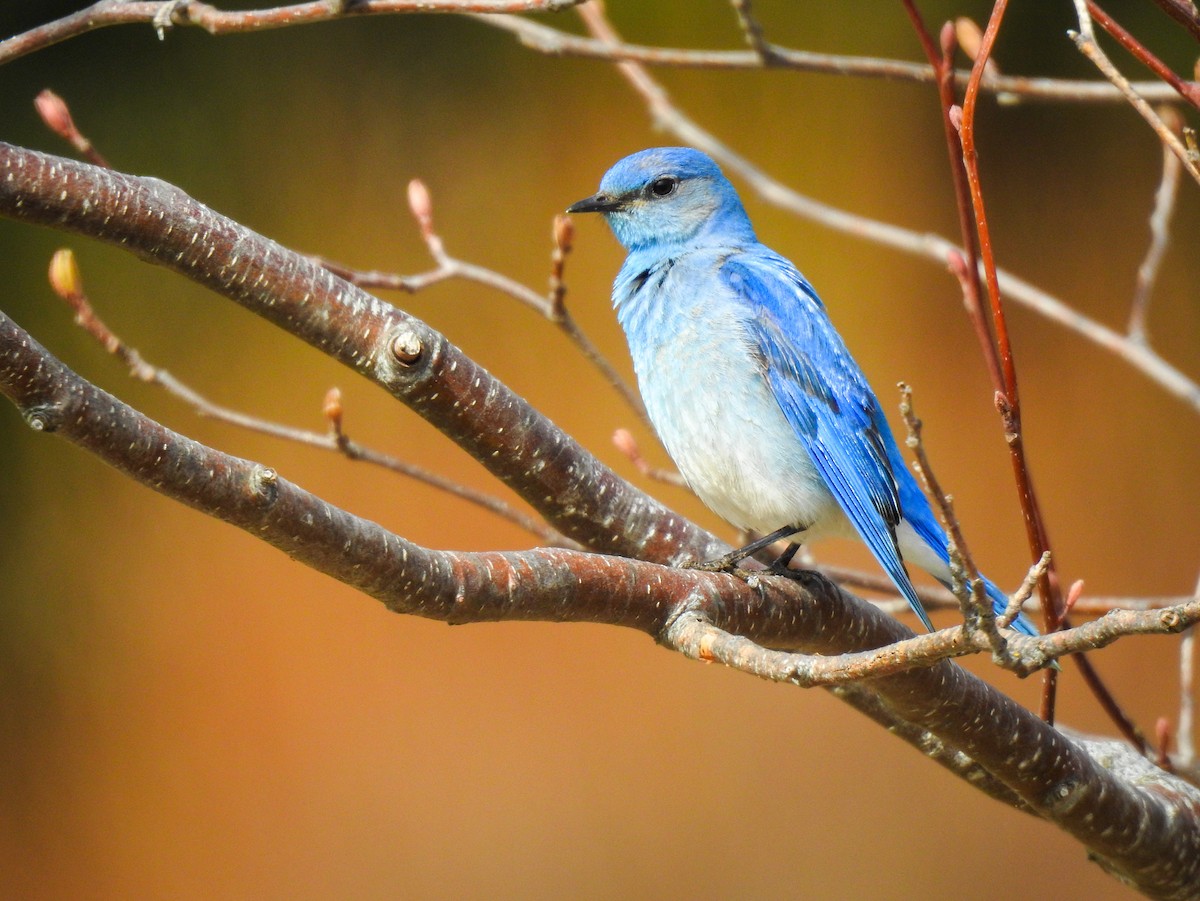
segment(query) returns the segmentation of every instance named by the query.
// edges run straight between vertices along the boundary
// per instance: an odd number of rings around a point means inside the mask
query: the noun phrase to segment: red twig
[[[950,77],[956,32],[951,22],[942,29],[940,52],[926,29],[913,0],[903,0],[928,60],[938,73],[938,86],[966,260],[952,253],[947,264],[960,280],[968,313],[972,320],[995,392],[996,404],[1001,413],[1012,459],[1033,559],[1038,560],[1048,550],[1021,445],[1020,412],[1015,366],[999,289],[978,170],[974,130],[974,116],[979,87],[1007,2],[998,0],[978,48],[962,109],[955,105],[954,84]],[[1039,592],[1048,629],[1055,629],[1054,571],[1052,562],[1039,582]],[[1047,672],[1042,715],[1052,723],[1055,672]],[[986,316],[977,262],[982,255],[991,307],[991,317]]]
[[[997,285],[996,270],[983,206],[974,146],[974,113],[979,84],[984,76],[1004,4],[998,3],[988,30],[974,52],[975,65],[969,86],[974,85],[961,110],[954,105],[953,83],[944,87],[939,77],[939,95],[942,102],[964,244],[967,254],[975,254],[975,229],[980,228],[980,245],[986,239],[984,261],[998,334],[994,340],[983,310],[976,258],[965,259],[957,252],[948,253],[949,268],[959,278],[968,310],[976,329],[1002,414],[1006,412],[1005,425],[1031,547],[1038,560],[1049,548],[1024,457],[1019,426],[1020,411],[1014,366]],[[1075,660],[1088,687],[1122,734],[1143,753],[1147,746],[1141,732],[1122,709],[1084,655],[1076,655]],[[913,0],[903,1],[929,61],[942,76],[950,64],[955,34],[953,25],[943,29],[940,55],[924,25]],[[1059,586],[1052,562],[1038,583],[1043,613],[1047,612],[1047,598],[1058,598]],[[1057,673],[1047,670],[1042,713],[1048,719],[1052,718]],[[1063,627],[1064,621],[1046,616],[1048,628]],[[969,140],[970,160],[964,147]]]
[[[962,148],[954,116],[956,99],[953,63],[955,32],[954,23],[947,22],[942,28],[940,53],[933,43],[913,0],[905,0],[904,4],[930,63],[937,74],[937,85],[943,112],[942,120],[949,156],[965,259],[956,254],[951,255],[947,263],[962,285],[966,310],[976,332],[993,385],[1000,385],[1003,378],[994,349],[995,343],[989,320],[984,314],[978,264],[978,247],[973,222],[966,171],[962,162]]]
[[[990,55],[1007,7],[1007,0],[997,0],[989,19],[964,97],[960,135],[964,162],[991,308],[991,316],[1003,380],[1002,388],[997,390],[995,400],[1002,419],[1018,489],[1032,560],[1040,559],[1050,548],[1024,452],[1020,402],[1015,363],[999,286],[992,243],[981,186],[975,135],[975,113],[986,61]],[[1045,624],[1048,631],[1056,630],[1061,622],[1059,590],[1053,560],[1038,584]],[[1046,671],[1043,683],[1042,718],[1053,723],[1057,676],[1056,671]]]
[[[1171,736],[1170,721],[1165,717],[1160,717],[1156,722],[1156,764],[1167,771],[1172,771],[1171,760],[1169,754]]]

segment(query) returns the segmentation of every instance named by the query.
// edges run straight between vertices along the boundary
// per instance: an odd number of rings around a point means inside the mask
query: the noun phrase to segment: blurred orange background
[[[986,799],[824,693],[783,688],[664,652],[643,635],[592,626],[505,624],[459,628],[398,616],[241,533],[151,493],[60,440],[30,432],[9,403],[0,410],[0,892],[20,898],[931,898],[1005,899],[1028,887],[1053,898],[1128,897],[1057,830]],[[432,191],[436,224],[451,252],[543,290],[549,273],[550,221],[626,152],[678,140],[653,128],[645,109],[609,64],[539,56],[487,25],[455,17],[389,16],[220,38],[182,27],[158,41],[149,25],[104,29],[0,67],[0,140],[68,153],[36,120],[31,99],[46,86],[66,97],[81,127],[120,170],[159,177],[283,244],[359,267],[414,273],[431,266],[405,203],[406,181],[419,176]],[[97,311],[144,355],[221,404],[320,431],[324,391],[342,388],[350,436],[490,492],[505,493],[476,463],[383,393],[221,298],[104,245],[0,220],[3,308],[71,367],[174,429],[278,469],[285,477],[428,547],[465,549],[528,548],[531,536],[423,485],[207,420],[126,374],[72,323],[43,275],[54,248],[73,246]],[[1200,418],[1125,363],[1044,319],[1010,303],[1031,459],[1061,573],[1096,595],[1187,595],[1197,582]],[[936,266],[797,220],[742,191],[761,238],[804,269],[890,410],[897,380],[911,382],[939,477],[953,491],[977,560],[1003,585],[1016,585],[1029,558],[991,390],[954,281]],[[1126,105],[994,104],[979,112],[983,175],[1000,263],[1110,326],[1124,327],[1161,165],[1158,141]],[[786,184],[826,202],[914,229],[955,236],[956,221],[935,97],[930,87],[803,73],[659,70],[678,106]],[[455,281],[393,301],[440,330],[628,478],[730,540],[734,532],[683,492],[643,480],[609,443],[616,427],[632,428],[656,463],[666,458],[599,376],[551,326],[504,295]],[[812,51],[921,59],[901,5],[759,2],[754,4],[771,40]],[[1161,353],[1196,378],[1199,191],[1186,178],[1148,327]],[[567,269],[572,314],[626,375],[631,372],[607,294],[622,254],[600,220],[585,218]],[[1142,726],[1178,712],[1177,638],[1126,640],[1094,660]],[[727,3],[613,1],[609,14],[630,40],[667,46],[740,47],[740,33]],[[1094,78],[1069,41],[1070,3],[1014,6],[996,52],[1005,72]],[[1180,72],[1190,72],[1197,46],[1149,3],[1121,19]],[[1059,718],[1073,727],[1107,734],[1109,725],[1067,665]],[[0,11],[0,33],[10,34],[73,8],[49,2]],[[961,13],[985,22],[989,3],[921,3],[931,27]],[[971,668],[1031,705],[1038,688],[973,661]],[[869,565],[855,547],[817,546],[820,559]],[[541,20],[578,32],[569,13]]]

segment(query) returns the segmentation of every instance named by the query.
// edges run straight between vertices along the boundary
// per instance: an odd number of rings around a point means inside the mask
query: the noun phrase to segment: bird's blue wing
[[[721,273],[725,286],[745,301],[752,314],[746,326],[776,401],[851,524],[928,629],[933,629],[905,569],[896,540],[896,529],[902,517],[900,492],[889,456],[890,433],[878,428],[878,403],[865,378],[832,325],[816,293],[790,262],[769,251],[733,255],[722,264]]]

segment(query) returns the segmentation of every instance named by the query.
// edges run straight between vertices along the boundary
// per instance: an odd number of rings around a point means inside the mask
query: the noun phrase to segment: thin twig
[[[1001,417],[1009,450],[1032,559],[1040,560],[1051,550],[1024,451],[1020,401],[1015,360],[1008,331],[982,189],[975,138],[975,114],[985,65],[993,47],[1007,7],[1007,0],[996,0],[991,13],[963,100],[959,133],[975,226],[990,304],[993,330],[1003,383],[996,386],[996,405]],[[1061,602],[1054,564],[1053,557],[1038,585],[1047,631],[1054,631],[1061,622]],[[1042,718],[1051,725],[1054,720],[1057,672],[1049,669],[1043,676]]]
[[[456,482],[429,470],[367,447],[349,439],[342,430],[340,395],[327,396],[324,408],[332,429],[325,434],[292,427],[257,417],[214,403],[163,369],[147,362],[137,349],[127,344],[98,317],[83,290],[80,276],[71,250],[63,249],[56,252],[51,262],[50,279],[53,289],[73,308],[76,323],[126,365],[134,378],[160,387],[193,407],[198,414],[245,429],[289,441],[340,453],[349,459],[367,462],[423,483],[478,506],[517,525],[551,546],[581,549],[581,545],[566,537],[544,522],[521,511],[500,499]]]
[[[960,29],[948,22],[943,26],[940,36],[940,48],[935,45],[913,0],[904,0],[904,6],[928,60],[938,73],[937,85],[942,115],[943,132],[948,154],[963,250],[949,255],[946,261],[949,269],[958,279],[963,291],[964,305],[977,337],[992,383],[998,390],[1003,380],[990,319],[985,315],[979,261],[979,254],[967,175],[963,162],[962,147],[958,129],[961,122],[961,109],[956,106],[955,86],[952,79],[955,42]],[[976,24],[972,32],[973,46],[969,54],[973,60],[979,57],[983,38]]]
[[[1049,566],[1048,552],[1031,568],[1018,591],[1009,601],[1008,608],[998,616],[986,594],[984,584],[970,551],[953,507],[952,499],[942,488],[934,473],[922,440],[922,424],[912,407],[912,390],[907,384],[900,383],[901,400],[900,411],[907,430],[907,445],[916,458],[918,472],[928,494],[934,498],[948,533],[951,570],[959,583],[954,586],[957,594],[961,589],[960,604],[967,629],[983,636],[990,646],[994,662],[1004,666],[1012,657],[1002,628],[1009,626],[1033,591],[1037,581]]]
[[[910,611],[910,604],[896,594],[894,585],[887,577],[876,573],[824,563],[804,567],[813,569],[843,587],[871,591],[888,597],[871,602],[892,617]],[[1083,597],[1072,607],[1073,611],[1086,616],[1099,616],[1114,610],[1142,610],[1159,609],[1186,603],[1194,596],[1171,595],[1144,597],[1110,596]],[[915,585],[918,597],[928,609],[958,609],[960,603],[953,593],[941,586],[929,585]],[[1024,602],[1021,609],[1028,614],[1037,613],[1041,608],[1036,600],[1031,599]]]
[[[776,64],[778,57],[773,47],[766,41],[761,24],[753,13],[751,0],[731,0],[731,4],[737,17],[746,42],[764,67],[769,67]]]
[[[317,0],[265,9],[226,11],[196,0],[100,0],[88,7],[0,42],[0,65],[53,44],[102,27],[124,24],[146,23],[153,26],[161,39],[168,28],[176,26],[198,26],[213,35],[241,33],[335,20],[354,16],[405,13],[468,13],[489,14],[560,11],[576,4],[582,0],[352,0]]]
[[[829,686],[883,677],[928,667],[942,661],[991,650],[989,637],[964,625],[927,633],[880,648],[837,655],[813,654],[767,649],[746,638],[730,634],[708,622],[701,612],[683,612],[670,628],[675,634],[668,636],[668,644],[699,660],[714,660],[767,679],[807,687]],[[1003,666],[1022,675],[1067,655],[1097,650],[1131,634],[1177,634],[1200,621],[1200,599],[1194,599],[1177,607],[1152,611],[1114,611],[1101,618],[1070,629],[1037,637],[1014,635],[1008,639],[1013,653]]]
[[[552,236],[554,245],[551,257],[551,271],[547,299],[550,315],[556,321],[567,315],[565,300],[567,289],[564,277],[565,261],[573,246],[574,228],[572,221],[566,214],[556,214],[553,221]]]
[[[687,484],[680,473],[676,470],[657,467],[652,464],[644,457],[634,436],[627,430],[622,428],[615,431],[612,437],[613,444],[638,470],[642,475],[653,480],[677,487],[687,488]]]
[[[58,95],[49,89],[45,89],[36,96],[34,102],[36,111],[49,128],[69,143],[79,153],[95,165],[105,168],[112,168],[108,162],[87,137],[80,132],[75,123],[66,102]]]
[[[1161,181],[1155,195],[1153,211],[1149,219],[1151,238],[1146,254],[1138,270],[1132,303],[1128,331],[1130,340],[1145,345],[1148,340],[1146,325],[1149,303],[1170,239],[1170,224],[1177,198],[1181,165],[1176,155],[1164,145],[1162,150],[1163,162]],[[1182,122],[1174,110],[1163,109],[1164,121],[1177,132]]]
[[[971,585],[979,579],[979,571],[970,552],[953,507],[952,498],[943,491],[926,454],[922,438],[923,423],[916,415],[912,403],[912,389],[905,382],[897,385],[901,396],[899,409],[907,432],[906,445],[916,458],[916,470],[928,494],[933,497],[941,513],[943,522],[947,529],[953,556],[959,556],[964,573],[964,591],[969,591]]]
[[[763,62],[755,50],[698,50],[655,47],[574,35],[530,19],[507,15],[474,15],[476,21],[511,33],[527,48],[547,55],[576,57],[615,62],[628,62],[659,67],[727,70],[751,70],[763,68]],[[820,53],[783,47],[771,43],[772,66],[802,72],[872,78],[930,84],[937,79],[931,66],[902,60]],[[1100,80],[1080,80],[998,75],[984,84],[984,90],[994,94],[1001,102],[1036,101],[1073,102],[1120,102],[1123,96],[1111,84]],[[1169,102],[1177,99],[1176,93],[1161,81],[1136,83],[1137,91],[1157,102]],[[960,70],[953,74],[960,88],[966,84],[970,73]],[[594,1],[579,7],[580,11],[596,7]]]
[[[1145,96],[1141,93],[1120,73],[1095,40],[1087,0],[1074,0],[1080,27],[1080,32],[1067,32],[1077,47],[1125,97],[1126,99],[1151,127],[1163,142],[1179,159],[1182,165],[1193,179],[1200,183],[1200,169],[1190,157],[1186,147],[1156,113]]]

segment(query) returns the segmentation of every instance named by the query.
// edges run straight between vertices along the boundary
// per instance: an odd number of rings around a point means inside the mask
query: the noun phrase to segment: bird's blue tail
[[[929,503],[900,454],[894,439],[888,442],[888,456],[897,484],[900,505],[904,518],[922,540],[948,568],[950,561],[947,535],[937,520]],[[993,611],[999,616],[1007,610],[1009,597],[990,580],[981,575],[987,596],[992,602]],[[1034,625],[1022,612],[1011,623],[1011,629],[1034,638],[1040,634]],[[945,586],[952,590],[950,582],[936,573],[930,573]],[[914,599],[906,593],[911,605]],[[881,427],[886,429],[886,421]]]
[[[930,506],[906,468],[896,472],[902,509],[906,520],[925,544],[948,566],[950,561],[947,535],[934,517]],[[1004,614],[1010,598],[994,583],[981,575],[986,593],[992,603],[993,611],[998,615]],[[1024,613],[1019,613],[1011,624],[1011,628],[1027,636],[1036,637],[1040,633]],[[946,587],[952,590],[950,580],[941,578],[937,573],[930,573]]]

